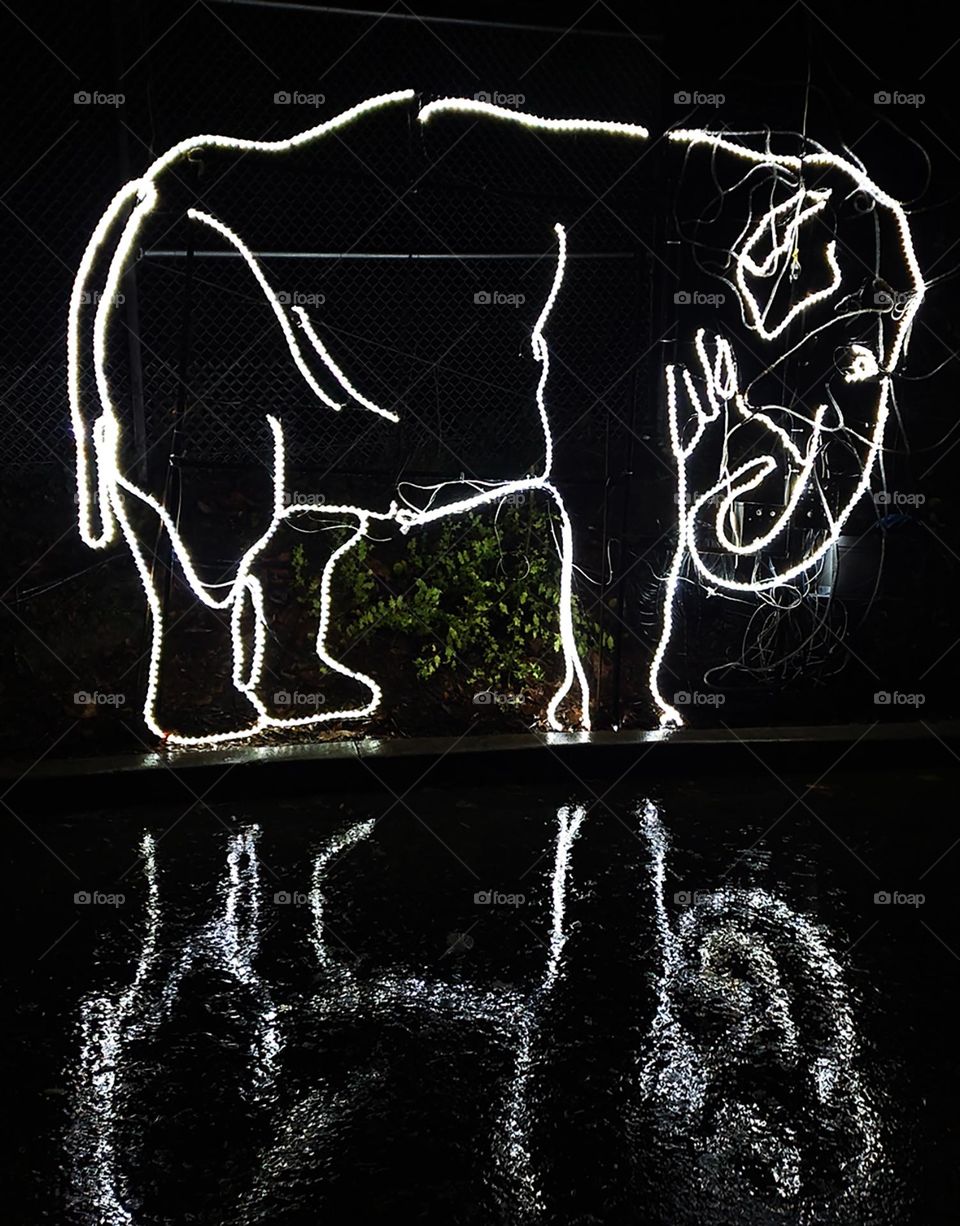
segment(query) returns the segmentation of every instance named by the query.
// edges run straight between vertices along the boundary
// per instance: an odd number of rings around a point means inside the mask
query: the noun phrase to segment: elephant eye
[[[844,377],[846,382],[860,382],[868,380],[876,376],[879,372],[879,365],[875,354],[868,348],[862,344],[854,343],[846,350],[846,363]]]

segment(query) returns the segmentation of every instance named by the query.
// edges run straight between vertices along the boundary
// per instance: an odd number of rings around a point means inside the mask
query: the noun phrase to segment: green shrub
[[[560,567],[549,512],[532,506],[501,504],[500,509],[443,519],[433,528],[409,534],[394,561],[372,564],[370,543],[363,539],[339,561],[333,580],[333,601],[339,641],[347,647],[361,639],[371,646],[389,636],[405,640],[418,678],[430,679],[443,667],[460,674],[465,687],[514,691],[542,680],[561,648],[558,615]],[[302,544],[292,550],[293,589],[298,600],[318,615],[320,576],[309,564]],[[580,656],[601,645],[598,623],[586,616],[576,595],[573,601],[574,631]],[[613,648],[612,636],[605,634],[603,646]]]

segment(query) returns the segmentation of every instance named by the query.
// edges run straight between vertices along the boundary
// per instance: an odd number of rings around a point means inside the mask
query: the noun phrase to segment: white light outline
[[[332,577],[338,560],[365,536],[372,520],[393,520],[397,508],[394,502],[384,514],[349,505],[324,504],[320,507],[282,504],[285,479],[283,434],[279,420],[269,414],[267,419],[274,436],[273,512],[269,525],[238,562],[236,576],[223,597],[214,597],[196,573],[189,553],[167,509],[154,497],[117,473],[115,489],[111,491],[111,507],[133,557],[151,613],[150,651],[143,714],[150,731],[172,744],[186,746],[213,745],[248,737],[267,728],[304,727],[339,720],[364,718],[379,706],[383,691],[373,678],[334,659],[327,649],[327,634],[330,626]],[[332,552],[324,566],[319,589],[320,611],[315,650],[319,660],[332,670],[361,684],[370,691],[369,701],[363,706],[282,718],[269,714],[256,689],[261,679],[264,661],[263,600],[260,582],[249,570],[284,520],[319,512],[329,516],[354,518],[357,524],[352,535]],[[244,728],[202,735],[187,735],[163,729],[156,717],[163,644],[163,618],[161,594],[143,551],[131,525],[124,504],[124,492],[150,506],[164,525],[182,572],[193,593],[208,609],[232,611],[230,621],[234,687],[252,704],[257,713],[256,721]],[[242,633],[242,596],[248,595],[255,614],[254,646],[245,678],[243,672],[247,656]],[[117,429],[115,423],[106,424],[113,437],[115,452]],[[101,453],[109,455],[106,443],[101,443]]]
[[[276,1106],[281,1068],[279,1057],[287,1042],[281,1017],[293,1006],[277,1003],[255,967],[263,930],[263,882],[257,848],[260,829],[255,825],[228,838],[226,873],[220,885],[221,912],[191,930],[173,953],[161,947],[160,935],[165,927],[165,906],[158,882],[156,839],[146,832],[141,841],[141,859],[147,886],[147,919],[132,981],[124,991],[108,995],[91,993],[80,1002],[80,1050],[73,1077],[75,1108],[70,1151],[73,1194],[107,1226],[132,1226],[134,1197],[117,1151],[120,1093],[131,1071],[129,1043],[150,1036],[170,1016],[187,970],[204,957],[249,991],[257,1007],[255,1028],[248,1049],[254,1079],[243,1091],[260,1105]],[[543,968],[530,985],[480,984],[425,976],[422,969],[400,966],[367,975],[329,931],[327,889],[332,868],[355,846],[372,842],[376,820],[361,820],[325,837],[312,859],[307,907],[310,929],[308,939],[320,971],[313,994],[299,1006],[321,1023],[406,1015],[413,1022],[424,1014],[486,1028],[502,1045],[512,1067],[494,1105],[497,1125],[489,1136],[492,1161],[502,1166],[512,1195],[523,1213],[544,1211],[545,1199],[531,1144],[530,1081],[535,1069],[534,1044],[543,1007],[565,970],[564,958],[571,929],[566,917],[575,845],[587,813],[583,804],[558,808],[546,905],[549,915],[549,948]],[[325,1123],[342,1125],[354,1102],[321,1079],[314,1091],[292,1104],[287,1125],[278,1130],[281,1159],[289,1148],[289,1125],[295,1129],[301,1113],[322,1113]],[[265,1191],[255,1180],[245,1201],[247,1205]],[[276,1174],[276,1164],[268,1159],[257,1171]]]
[[[289,320],[255,257],[235,231],[213,216],[195,208],[189,208],[186,216],[210,227],[234,246],[253,274],[270,305],[280,325],[289,350],[299,371],[310,388],[321,401],[330,408],[338,411],[345,406],[330,398],[318,384],[303,357]],[[400,421],[397,414],[383,409],[357,391],[330,354],[312,327],[302,307],[292,306],[292,310],[298,317],[309,340],[321,359],[347,393],[356,401],[373,412],[394,422]]]
[[[824,256],[832,274],[832,279],[825,287],[810,293],[787,312],[779,324],[772,331],[766,328],[766,317],[772,307],[774,299],[770,299],[765,310],[761,310],[759,303],[747,284],[747,273],[757,278],[765,278],[775,273],[781,258],[789,252],[796,250],[800,227],[825,208],[831,196],[830,191],[812,189],[800,191],[766,213],[760,220],[735,256],[736,280],[741,296],[753,321],[748,326],[766,340],[774,340],[802,313],[832,295],[841,284],[841,273],[836,258],[836,243],[833,239],[825,245]],[[781,241],[771,245],[771,249],[762,263],[757,263],[750,253],[770,228],[775,233],[776,222],[780,215],[794,209],[794,215],[786,227]],[[813,199],[813,204],[803,207],[803,201],[809,197]]]
[[[633,137],[644,139],[649,138],[649,131],[642,125],[616,121],[545,118],[532,113],[503,106],[477,99],[449,96],[432,101],[422,106],[417,115],[421,122],[426,123],[434,116],[440,114],[474,114],[512,122],[531,129],[560,133],[592,132]]]
[[[356,389],[331,355],[316,332],[304,308],[295,305],[292,309],[299,319],[304,332],[320,357],[340,384],[356,402],[373,412],[395,423],[399,422],[399,415],[393,411],[384,409],[369,399]]]
[[[503,1045],[512,1066],[495,1090],[490,1143],[492,1161],[505,1174],[510,1200],[522,1220],[540,1220],[550,1204],[534,1146],[538,1102],[531,1082],[540,1064],[536,1044],[546,1004],[568,969],[571,924],[568,915],[577,842],[585,827],[586,805],[573,804],[557,809],[552,863],[543,880],[550,941],[542,967],[529,984],[477,983],[469,976],[427,977],[421,968],[392,963],[370,974],[334,934],[328,921],[331,871],[352,848],[373,842],[376,821],[362,819],[324,836],[312,857],[304,917],[319,972],[310,995],[296,1004],[278,1003],[255,967],[265,924],[256,825],[229,836],[218,913],[192,926],[171,948],[161,938],[167,926],[153,835],[143,833],[140,857],[146,882],[145,922],[131,979],[124,990],[91,992],[79,1003],[79,1052],[70,1073],[74,1105],[70,1153],[71,1190],[83,1209],[94,1209],[108,1226],[130,1226],[136,1193],[128,1183],[129,1153],[117,1150],[119,1113],[131,1072],[130,1045],[147,1041],[170,1016],[187,972],[199,961],[218,967],[251,996],[255,1009],[247,1050],[253,1077],[240,1089],[266,1110],[281,1104],[273,1148],[268,1145],[242,1203],[260,1205],[299,1139],[301,1157],[317,1135],[334,1144],[357,1103],[321,1073],[300,1099],[283,1094],[281,1054],[289,1042],[283,1020],[291,1008],[339,1031],[352,1021],[421,1024],[424,1017],[476,1027]],[[833,951],[830,932],[765,887],[724,885],[689,898],[674,922],[668,902],[670,840],[658,804],[644,799],[637,808],[654,921],[653,1015],[633,1059],[636,1089],[675,1139],[711,1146],[699,1133],[710,1085],[729,1059],[746,1058],[759,1033],[777,1035],[784,1065],[801,1070],[803,1086],[820,1109],[836,1112],[858,1147],[837,1197],[852,1203],[873,1192],[885,1171],[885,1149],[876,1095],[860,1067],[863,1051],[844,968]],[[779,1197],[796,1201],[817,1184],[792,1178],[793,1135],[747,1101],[714,1118],[715,1133],[756,1142],[754,1152],[775,1179]],[[796,1015],[794,994],[766,933],[787,938],[801,970],[817,984],[828,1026],[807,1049]],[[699,1042],[686,1024],[682,1004],[700,984],[713,991],[722,985],[739,1011],[720,1046]],[[742,952],[762,996],[739,988],[714,961],[726,951]],[[376,1099],[376,1077],[361,1067],[348,1083],[366,1093],[360,1109]]]
[[[362,706],[285,719],[269,715],[255,690],[262,676],[265,642],[262,588],[249,569],[282,523],[293,515],[316,512],[316,507],[283,506],[284,452],[282,429],[276,416],[266,416],[274,444],[273,513],[267,528],[242,557],[225,596],[213,597],[200,577],[171,516],[158,500],[123,474],[119,458],[120,424],[111,399],[106,370],[107,338],[111,307],[141,228],[159,200],[155,181],[162,171],[197,150],[216,148],[240,151],[285,152],[336,131],[375,109],[413,99],[412,89],[373,97],[314,127],[282,141],[263,141],[217,136],[198,136],[181,141],[153,162],[144,175],[125,185],[115,196],[97,224],[81,260],[71,296],[68,321],[68,389],[77,455],[77,494],[80,535],[88,547],[102,549],[114,541],[118,527],[133,557],[151,615],[149,663],[143,714],[149,730],[170,744],[185,746],[212,745],[248,738],[269,727],[301,726],[367,717],[379,704],[382,690],[371,678],[334,660],[325,647],[330,620],[329,595],[335,562],[361,539],[372,520],[391,519],[395,503],[385,515],[352,506],[323,505],[322,514],[354,517],[357,529],[326,562],[320,585],[321,611],[315,648],[320,661],[369,689],[370,700]],[[124,506],[128,496],[150,507],[160,518],[187,583],[198,600],[210,609],[230,610],[233,687],[255,707],[256,719],[245,727],[205,735],[185,735],[162,728],[156,717],[163,642],[162,601],[149,564]],[[101,413],[88,428],[82,416],[79,368],[81,305],[92,298],[87,288],[97,256],[124,209],[135,200],[111,257],[93,323],[93,363]],[[232,229],[200,209],[189,209],[188,217],[219,232],[242,256],[272,308],[296,366],[316,396],[331,410],[342,407],[325,393],[307,367],[288,318],[251,251]],[[359,403],[384,417],[394,417],[358,394],[312,331],[305,334],[339,384]],[[87,432],[93,440],[101,527],[94,529]],[[247,601],[254,612],[254,641],[248,662],[242,632],[243,608]]]
[[[833,1028],[828,1041],[816,1044],[820,1053],[808,1070],[807,1086],[822,1106],[843,1109],[849,1129],[859,1137],[860,1150],[854,1162],[854,1174],[839,1193],[842,1202],[854,1201],[866,1193],[882,1170],[884,1147],[873,1097],[858,1068],[862,1045],[856,1027],[849,988],[824,928],[763,887],[723,887],[701,892],[684,907],[677,924],[672,924],[666,903],[667,862],[671,842],[656,804],[644,800],[638,810],[642,834],[649,849],[650,879],[660,965],[656,978],[656,1006],[639,1080],[643,1097],[660,1105],[673,1125],[697,1137],[705,1101],[705,1086],[729,1058],[740,1055],[752,1040],[751,1022],[778,1031],[786,1064],[794,1065],[803,1052],[791,1006],[795,1003],[764,940],[749,928],[752,921],[788,933],[804,966],[820,985],[820,998]],[[678,998],[688,1001],[691,985],[710,976],[711,941],[710,920],[718,920],[713,936],[740,948],[770,996],[761,1018],[745,1018],[745,1025],[727,1030],[724,1044],[715,1053],[711,1044],[697,1043],[675,1006]],[[720,1130],[731,1127],[759,1141],[755,1152],[769,1164],[770,1156],[763,1144],[766,1122],[739,1103],[719,1122]],[[777,1163],[770,1166],[778,1194],[786,1199],[802,1195],[800,1179],[779,1178]],[[714,1138],[698,1144],[714,1145]]]
[[[566,263],[566,231],[558,221],[554,227],[558,242],[558,262],[550,292],[533,331],[531,342],[534,357],[542,366],[536,392],[536,400],[544,437],[544,465],[541,475],[527,480],[493,483],[494,488],[438,508],[433,507],[433,500],[441,489],[458,482],[446,482],[430,487],[431,497],[425,509],[400,509],[397,517],[403,531],[452,514],[461,514],[516,493],[540,490],[556,503],[561,522],[560,542],[561,584],[559,599],[560,633],[565,669],[564,678],[547,707],[546,718],[550,729],[560,731],[563,727],[558,716],[559,705],[570,692],[575,678],[580,692],[580,729],[591,730],[589,684],[576,648],[572,612],[573,590],[573,538],[569,515],[560,493],[549,480],[553,461],[553,439],[544,398],[549,371],[549,351],[543,332],[561,286]],[[546,118],[529,112],[504,107],[478,99],[450,96],[425,104],[418,112],[418,120],[424,124],[438,114],[462,114],[489,117],[534,130],[564,133],[593,132],[642,139],[650,137],[648,129],[638,124],[599,120]]]
[[[263,1104],[273,1102],[283,1042],[276,1004],[255,965],[261,937],[259,860],[255,848],[260,829],[255,825],[229,836],[225,874],[218,889],[222,910],[190,933],[173,957],[161,950],[159,937],[165,925],[156,854],[157,838],[145,831],[139,845],[146,886],[146,921],[132,978],[125,990],[108,993],[89,992],[79,1003],[79,1052],[74,1080],[74,1112],[68,1144],[74,1195],[81,1194],[104,1226],[132,1226],[136,1219],[129,1209],[137,1202],[128,1184],[127,1173],[118,1161],[118,1130],[123,1118],[123,1096],[131,1070],[130,1043],[141,1043],[169,1019],[185,976],[197,961],[205,960],[248,991],[255,1004],[255,1024],[248,1051],[253,1076],[241,1089],[250,1100]]]
[[[192,153],[206,149],[282,153],[310,143],[349,124],[364,115],[385,106],[414,99],[414,90],[403,90],[372,97],[322,123],[284,140],[268,141],[205,134],[180,141],[155,160],[143,175],[128,182],[118,191],[99,220],[81,258],[70,299],[67,330],[67,372],[68,394],[77,454],[77,494],[81,537],[90,548],[101,549],[115,540],[117,522],[112,515],[108,486],[117,473],[109,467],[97,467],[97,486],[101,525],[99,533],[93,527],[93,500],[90,487],[88,433],[93,436],[95,460],[101,460],[96,445],[99,424],[115,417],[105,369],[109,317],[123,276],[144,223],[158,202],[157,177],[166,169]],[[135,201],[113,253],[95,315],[93,335],[93,362],[101,415],[88,427],[81,408],[80,363],[80,319],[83,302],[92,300],[88,287],[94,264],[112,228],[117,224],[125,208]],[[279,305],[264,281],[261,285],[276,312]],[[322,393],[320,398],[331,407],[339,407]],[[298,351],[295,342],[290,348],[296,362]]]
[[[576,680],[580,691],[580,728],[590,730],[589,687],[576,647],[573,624],[573,527],[559,491],[548,479],[553,461],[553,441],[544,400],[550,357],[543,331],[562,282],[566,256],[566,232],[556,224],[559,252],[553,284],[530,338],[534,359],[542,365],[535,396],[544,436],[545,457],[542,475],[526,480],[488,483],[492,488],[447,506],[397,510],[394,503],[385,515],[354,506],[322,506],[323,513],[355,517],[357,530],[327,561],[321,581],[321,613],[316,645],[318,658],[336,671],[363,684],[371,692],[368,704],[351,709],[285,718],[270,716],[256,693],[264,662],[265,639],[263,589],[249,569],[283,520],[313,508],[283,506],[283,436],[278,418],[267,417],[274,441],[274,509],[269,527],[244,555],[225,596],[213,597],[200,577],[170,515],[154,497],[123,475],[119,464],[120,428],[106,377],[106,355],[111,306],[145,220],[158,203],[157,177],[178,160],[205,148],[282,152],[307,144],[380,107],[413,99],[413,90],[401,90],[371,98],[325,122],[285,140],[264,141],[218,136],[201,136],[182,140],[153,162],[144,175],[121,187],[98,222],[77,270],[68,315],[68,389],[77,455],[77,495],[80,535],[87,545],[98,550],[113,542],[119,529],[133,557],[151,614],[151,638],[144,720],[152,732],[174,745],[212,745],[251,737],[268,727],[288,727],[367,717],[379,704],[383,693],[372,679],[333,660],[326,651],[330,587],[337,560],[363,537],[371,520],[397,519],[402,531],[450,514],[463,513],[519,492],[541,490],[556,503],[560,519],[560,636],[564,657],[564,679],[547,706],[546,721],[551,730],[563,730],[557,711]],[[156,717],[162,654],[162,601],[124,505],[124,494],[145,503],[160,517],[188,585],[203,605],[231,612],[232,676],[235,689],[252,703],[258,717],[245,727],[213,734],[187,735],[162,729]],[[584,131],[647,138],[649,132],[640,125],[588,120],[548,119],[466,99],[447,98],[426,105],[417,115],[421,122],[442,111],[478,113],[536,128],[568,133]],[[201,209],[189,208],[187,217],[218,232],[240,254],[271,306],[298,371],[321,402],[333,410],[342,408],[317,382],[304,359],[288,317],[252,252],[232,228]],[[80,362],[80,306],[91,299],[98,302],[93,327],[93,360],[100,414],[87,426],[81,409]],[[341,387],[359,405],[394,422],[399,418],[360,393],[329,353],[302,308],[293,307],[308,341]],[[102,293],[92,297],[87,289],[97,256],[124,212],[133,203],[110,260]],[[249,659],[243,636],[244,609],[252,610],[254,627]],[[90,487],[90,467],[96,467],[96,499]],[[99,509],[100,529],[94,527],[94,504]]]
[[[730,557],[755,555],[784,530],[812,478],[827,409],[822,405],[816,408],[806,449],[802,453],[786,432],[765,413],[750,409],[744,394],[737,392],[733,398],[743,420],[756,419],[778,437],[796,467],[787,503],[768,532],[746,545],[731,540],[725,526],[737,497],[759,485],[778,465],[772,453],[755,457],[733,470],[721,471],[719,480],[688,507],[687,463],[708,422],[719,414],[720,365],[734,363],[729,342],[718,336],[715,363],[710,363],[704,342],[705,329],[699,329],[694,345],[713,414],[705,415],[688,368],[682,367],[684,384],[698,422],[692,441],[684,446],[680,430],[675,366],[665,367],[670,444],[677,468],[678,532],[676,546],[663,586],[661,632],[649,669],[649,691],[664,727],[683,725],[682,715],[661,693],[660,675],[673,632],[675,607],[685,556],[689,555],[703,584],[709,589],[758,594],[771,591],[809,573],[835,545],[847,521],[871,485],[889,414],[893,372],[907,344],[912,324],[926,291],[904,206],[881,189],[857,164],[823,150],[797,157],[752,149],[724,136],[701,129],[679,129],[667,134],[673,142],[725,151],[754,164],[789,170],[799,175],[806,167],[839,170],[893,216],[900,238],[900,249],[913,287],[886,352],[881,329],[877,354],[861,343],[851,346],[852,362],[843,379],[850,384],[879,376],[875,417],[860,478],[846,503],[834,514],[826,507],[829,530],[824,540],[796,564],[749,582],[718,575],[701,556],[696,540],[697,519],[707,502],[724,490],[713,524],[718,538]],[[793,319],[836,292],[842,280],[833,239],[823,253],[833,275],[829,285],[806,296],[789,311],[778,327],[768,329],[766,315],[747,284],[746,274],[767,278],[775,269],[778,259],[796,247],[798,228],[826,206],[830,192],[803,189],[765,213],[734,257],[736,282],[747,327],[767,341],[775,339]],[[775,229],[778,217],[790,208],[796,211],[784,237],[759,264],[750,254],[763,233]],[[729,378],[721,391],[731,391]]]
[[[395,516],[403,531],[456,514],[463,514],[520,492],[541,491],[554,501],[561,521],[559,550],[561,566],[559,605],[560,636],[564,659],[564,678],[549,702],[546,713],[547,724],[554,731],[563,730],[557,712],[561,703],[571,690],[575,678],[579,686],[581,706],[580,726],[585,732],[591,729],[589,684],[576,647],[572,613],[573,591],[573,546],[572,525],[564,502],[558,490],[549,480],[553,455],[552,434],[544,398],[545,387],[549,374],[549,351],[544,335],[544,329],[562,283],[566,264],[566,231],[558,221],[553,228],[558,242],[557,262],[551,289],[531,336],[531,346],[534,358],[542,367],[535,394],[544,438],[544,468],[540,476],[498,483],[469,497],[436,507],[431,504],[437,493],[448,486],[464,484],[458,481],[445,481],[432,486],[420,487],[431,491],[431,497],[424,509],[400,508]]]

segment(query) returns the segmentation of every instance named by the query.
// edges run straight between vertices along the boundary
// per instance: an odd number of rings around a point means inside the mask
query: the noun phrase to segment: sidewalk
[[[5,802],[13,808],[25,807],[37,813],[157,803],[191,793],[210,802],[259,793],[398,791],[422,784],[467,789],[481,772],[484,784],[600,780],[606,788],[617,781],[680,772],[688,775],[725,772],[750,776],[765,770],[821,774],[843,760],[845,767],[951,768],[960,762],[960,721],[919,722],[763,728],[731,728],[579,733],[465,734],[459,737],[376,739],[260,747],[239,745],[87,758],[0,763]]]

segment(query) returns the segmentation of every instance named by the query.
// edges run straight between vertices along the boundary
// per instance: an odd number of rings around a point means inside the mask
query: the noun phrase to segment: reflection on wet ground
[[[916,946],[955,1000],[959,973],[945,929],[924,937],[916,906],[884,909],[873,901],[879,866],[899,863],[889,839],[851,819],[840,843],[821,820],[784,819],[759,796],[756,819],[734,818],[719,804],[712,828],[700,794],[680,788],[678,794],[600,802],[510,792],[423,796],[406,815],[378,819],[374,802],[331,813],[329,804],[300,802],[178,826],[176,814],[80,819],[49,831],[59,857],[109,861],[75,910],[85,923],[39,963],[55,973],[24,978],[45,1000],[23,1005],[44,1037],[45,1093],[59,1110],[36,1113],[32,1172],[43,1183],[50,1220],[117,1226],[177,1222],[242,1224],[397,1218],[454,1223],[931,1223],[950,1198],[944,1164],[958,1153],[952,1123],[924,1120],[923,1070],[911,1069],[902,1008],[905,951]],[[926,1129],[940,1134],[938,1155],[917,1142]],[[922,975],[915,1006],[930,1010]],[[817,807],[849,804],[840,792]]]

